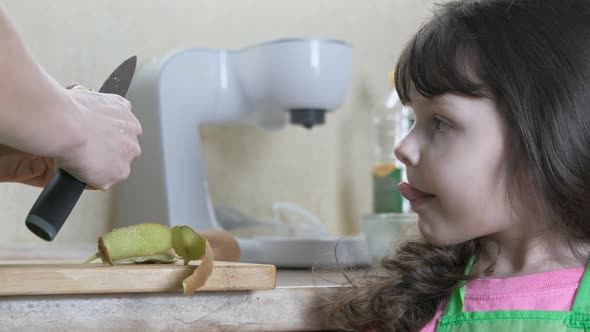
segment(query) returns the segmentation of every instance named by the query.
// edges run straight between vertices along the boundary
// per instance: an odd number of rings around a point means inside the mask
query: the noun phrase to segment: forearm
[[[0,143],[34,154],[52,157],[57,157],[69,148],[78,144],[81,136],[77,127],[77,114],[74,102],[68,95],[65,89],[49,76],[40,66],[36,64],[20,39],[12,24],[0,5],[0,40],[2,44],[0,51]]]

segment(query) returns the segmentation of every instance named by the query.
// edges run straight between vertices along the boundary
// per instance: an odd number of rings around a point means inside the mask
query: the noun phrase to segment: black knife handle
[[[87,184],[78,180],[60,168],[44,189],[33,206],[25,221],[26,225],[34,234],[47,241],[52,241],[57,234],[79,199]]]

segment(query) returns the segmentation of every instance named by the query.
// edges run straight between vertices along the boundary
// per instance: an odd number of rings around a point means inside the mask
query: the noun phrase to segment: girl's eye
[[[439,116],[435,115],[433,118],[433,126],[436,131],[444,131],[450,128],[451,128],[451,124],[446,120],[443,118]]]

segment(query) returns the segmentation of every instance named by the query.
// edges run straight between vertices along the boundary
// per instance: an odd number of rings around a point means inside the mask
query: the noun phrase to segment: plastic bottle
[[[375,142],[374,147],[374,163],[372,169],[373,199],[373,213],[401,213],[409,211],[409,203],[403,198],[398,189],[399,183],[405,179],[405,167],[394,155],[394,147],[409,130],[412,124],[411,110],[403,106],[393,85],[394,71],[391,75],[392,89],[384,103],[380,104],[375,108],[373,116],[373,125]]]

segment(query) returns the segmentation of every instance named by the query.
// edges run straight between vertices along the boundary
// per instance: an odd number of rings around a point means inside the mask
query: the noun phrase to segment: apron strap
[[[590,313],[590,269],[587,265],[577,290],[576,294],[572,308],[572,311],[583,312]]]
[[[464,312],[464,301],[466,285],[466,281],[460,288],[451,294],[449,301],[444,311],[443,316],[454,315],[460,314]],[[468,275],[474,263],[475,257],[471,257],[466,267],[465,271],[465,275]]]

